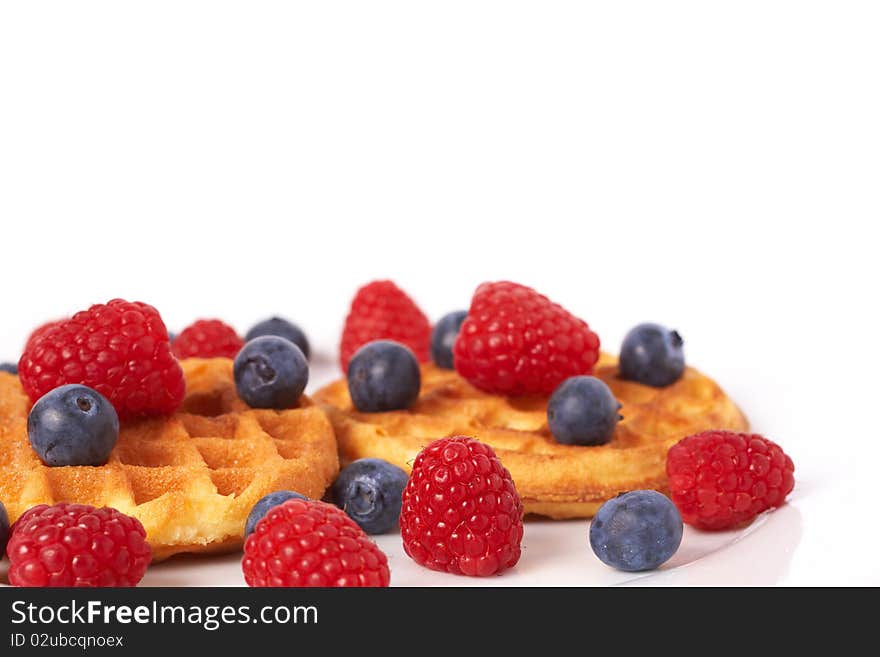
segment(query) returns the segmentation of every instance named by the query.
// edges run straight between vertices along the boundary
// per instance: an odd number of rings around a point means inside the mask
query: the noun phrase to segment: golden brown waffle
[[[353,407],[344,378],[315,393],[315,400],[326,409],[335,429],[341,457],[346,462],[365,457],[380,457],[409,470],[416,455],[429,441],[449,435],[466,434],[491,445],[511,473],[527,512],[558,518],[591,517],[603,502],[623,491],[648,488],[666,490],[665,458],[668,448],[683,437],[707,429],[747,430],[748,423],[742,413],[715,382],[690,367],[675,384],[660,389],[618,379],[616,358],[603,354],[593,373],[607,383],[622,405],[622,419],[610,443],[595,448],[557,444],[548,430],[546,417],[547,397],[506,397],[480,392],[453,371],[440,369],[430,364],[422,366],[422,385],[419,399],[410,410],[381,413],[359,413]]]
[[[25,427],[30,403],[16,376],[0,372],[0,499],[6,507],[12,521],[33,505],[71,502],[113,507],[142,521],[156,561],[181,552],[215,552],[235,549],[242,544],[245,520],[252,506],[265,494],[280,489],[291,489],[312,498],[320,498],[339,470],[333,430],[323,411],[304,395],[296,409],[280,411],[251,409],[236,395],[230,359],[185,359],[182,363],[187,385],[187,395],[180,410],[172,416],[123,423],[118,441],[107,464],[100,467],[72,466],[51,468],[43,465],[29,444]]]

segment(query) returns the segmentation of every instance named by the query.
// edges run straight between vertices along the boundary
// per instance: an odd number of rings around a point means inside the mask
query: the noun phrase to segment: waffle
[[[668,448],[683,437],[707,429],[745,430],[749,426],[743,414],[715,382],[690,367],[675,384],[660,389],[618,379],[616,359],[603,353],[593,373],[608,384],[622,406],[622,419],[608,445],[591,447],[557,444],[548,430],[546,417],[547,397],[506,397],[480,392],[453,371],[423,364],[420,397],[410,410],[379,413],[359,413],[353,407],[344,378],[315,393],[315,401],[323,405],[334,427],[343,462],[365,457],[380,457],[408,470],[417,454],[429,441],[449,435],[466,434],[491,445],[511,473],[527,512],[555,518],[591,517],[602,503],[621,492],[647,488],[666,491],[665,458]]]
[[[78,466],[50,467],[43,465],[27,440],[26,423],[30,403],[16,376],[0,372],[0,499],[5,505],[12,521],[34,505],[73,502],[113,507],[142,521],[156,561],[180,552],[203,553],[233,550],[241,546],[246,518],[253,505],[264,495],[277,489],[291,489],[313,498],[320,498],[337,473],[338,463],[333,430],[323,411],[304,395],[296,409],[280,411],[251,409],[236,395],[230,359],[185,359],[182,363],[188,391],[180,410],[170,417],[146,419],[123,423],[117,443],[106,465],[99,467]]]

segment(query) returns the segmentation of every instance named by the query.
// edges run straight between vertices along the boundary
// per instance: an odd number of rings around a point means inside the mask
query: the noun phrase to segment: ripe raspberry
[[[668,451],[666,467],[672,498],[685,522],[701,529],[716,530],[730,528],[750,520],[763,511],[780,506],[794,485],[794,464],[778,445],[759,435],[721,431],[707,431],[683,439]]]
[[[116,299],[104,304],[97,304],[68,318],[43,327],[31,336],[19,363],[20,379],[26,392],[34,402],[51,390],[64,384],[82,384],[93,388],[110,400],[121,419],[139,415],[168,414],[177,409],[186,391],[183,372],[171,352],[166,328],[157,310],[147,304]]]
[[[409,347],[420,362],[427,362],[430,357],[431,327],[427,318],[410,297],[390,280],[380,280],[371,282],[358,290],[352,302],[350,311],[346,319],[341,340],[340,353],[340,362],[343,371],[347,371],[349,361],[357,350],[366,343],[381,339],[393,340]]]
[[[354,521],[342,510],[325,502],[293,498],[270,509],[246,540],[242,568],[247,585],[255,587],[388,587],[390,580],[390,573],[385,555]]]
[[[401,534],[405,551],[414,561],[430,569],[472,576],[489,576],[514,566],[520,558],[523,532],[523,506],[511,477],[490,446],[465,436],[457,436],[436,440],[423,449],[415,460],[409,481],[403,492],[400,520]]]
[[[57,325],[61,324],[66,320],[62,319],[46,322],[33,330],[27,339],[25,349],[27,349],[33,341],[41,336]]]
[[[177,358],[181,359],[193,357],[203,358],[224,357],[233,359],[245,343],[231,326],[217,319],[203,319],[195,322],[183,330],[174,340],[172,344],[172,351]]]
[[[40,587],[116,587],[135,586],[142,578],[151,560],[151,550],[145,539],[146,531],[138,520],[109,507],[97,508],[86,505],[60,503],[53,506],[40,505],[23,514],[13,527],[7,550],[10,562],[8,579],[13,586]]]
[[[470,309],[453,347],[455,370],[475,386],[485,391],[509,395],[538,394],[549,395],[567,378],[578,375],[590,374],[599,356],[599,338],[585,323],[531,288],[510,282],[496,282],[481,284],[475,292]]]

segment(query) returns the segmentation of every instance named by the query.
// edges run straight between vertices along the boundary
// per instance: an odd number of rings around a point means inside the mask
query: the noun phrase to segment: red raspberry
[[[490,446],[464,435],[436,440],[423,449],[415,460],[410,478],[403,492],[400,519],[401,534],[405,551],[414,561],[430,569],[472,576],[489,576],[514,566],[520,558],[523,532],[523,506],[511,477]]]
[[[409,347],[420,362],[427,362],[430,358],[431,327],[427,318],[411,298],[391,281],[387,280],[372,281],[358,290],[352,302],[343,330],[340,349],[340,361],[343,371],[347,371],[349,361],[358,349],[368,342],[381,339],[393,340]]]
[[[243,340],[232,327],[218,319],[203,319],[195,322],[183,330],[174,340],[172,344],[172,351],[176,357],[181,359],[193,357],[204,358],[223,357],[234,359],[244,344]]]
[[[10,562],[9,581],[14,586],[37,587],[116,587],[135,586],[142,578],[151,560],[151,550],[145,539],[146,531],[138,520],[109,507],[97,508],[87,505],[59,503],[53,506],[41,505],[28,511],[14,524],[7,550]]]
[[[12,526],[10,531],[14,531],[15,527],[20,524],[23,525],[31,515],[40,513],[47,505],[46,504],[38,506],[32,507],[27,510],[21,514]]]
[[[666,467],[672,498],[685,522],[701,529],[716,530],[734,527],[752,519],[765,510],[780,506],[794,485],[794,464],[778,445],[759,435],[721,431],[707,431],[683,439],[668,451]]]
[[[61,319],[47,322],[39,326],[31,332],[26,342],[25,350],[27,349],[33,341],[37,339],[44,334],[57,325],[61,324],[66,320]]]
[[[171,353],[167,330],[158,311],[150,305],[116,299],[104,304],[97,304],[68,318],[43,327],[32,335],[19,362],[19,375],[24,389],[34,402],[50,390],[65,384],[83,384],[96,390],[111,401],[121,419],[139,415],[169,414],[176,410],[184,397],[185,383],[180,366]]]
[[[246,539],[242,568],[247,585],[253,587],[387,587],[391,579],[386,556],[355,522],[341,509],[321,501],[292,499],[270,509],[266,516],[258,522],[252,534]]]
[[[474,385],[484,391],[509,395],[538,394],[549,395],[567,378],[578,375],[590,374],[599,356],[599,338],[585,323],[531,288],[510,282],[496,282],[481,284],[475,292],[470,309],[453,347],[455,370]]]

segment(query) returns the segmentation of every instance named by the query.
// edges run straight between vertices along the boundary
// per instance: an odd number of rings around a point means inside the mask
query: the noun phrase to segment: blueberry
[[[378,412],[405,409],[412,405],[418,397],[421,383],[420,369],[416,358],[410,349],[396,342],[385,340],[379,340],[364,345],[353,356],[348,367],[347,377],[349,390],[354,406],[361,412]]]
[[[620,377],[655,387],[669,386],[681,377],[685,366],[682,337],[675,331],[654,323],[644,323],[635,327],[628,332],[623,342],[619,359]]]
[[[446,315],[439,320],[433,329],[431,343],[431,357],[435,364],[442,368],[454,369],[452,348],[463,322],[467,315],[467,311],[454,311]]]
[[[251,510],[247,518],[245,528],[245,537],[249,536],[254,530],[257,524],[272,508],[285,502],[291,499],[297,499],[306,500],[306,497],[298,493],[286,490],[280,490],[268,494],[260,499]]]
[[[245,337],[246,341],[259,337],[267,335],[272,335],[282,337],[296,344],[301,350],[307,360],[310,356],[310,345],[304,332],[296,325],[282,318],[276,317],[272,317],[256,324],[248,331]]]
[[[7,513],[5,507],[1,501],[0,504],[0,560],[5,552],[6,546],[9,538],[10,526]]]
[[[368,534],[380,534],[388,532],[398,525],[402,502],[402,494],[408,480],[408,475],[404,470],[384,460],[375,458],[363,458],[355,461],[343,468],[331,489],[331,496],[335,504],[341,508]]]
[[[602,505],[593,519],[589,531],[589,538],[592,549],[600,560],[611,567],[625,571],[641,571],[655,569],[671,558],[679,548],[683,531],[682,519],[674,504],[664,495],[652,490],[637,490],[617,496]]]
[[[607,385],[599,379],[591,376],[577,376],[567,379],[557,387],[550,398],[547,409],[548,427],[558,443],[591,446],[604,444],[611,440],[618,421],[622,419],[618,412],[621,406]]]
[[[174,332],[169,331],[168,334],[169,343],[173,343],[177,336],[178,335]]]
[[[17,363],[8,362],[0,363],[0,371],[2,371],[17,375],[18,373],[18,367]]]
[[[309,366],[300,348],[288,340],[277,336],[263,336],[255,338],[244,345],[234,360],[234,377],[238,394],[252,408],[262,408],[285,409],[295,406],[306,386],[309,376]]]
[[[42,461],[49,466],[65,466],[69,465],[98,466],[105,464],[118,439],[119,422],[116,410],[104,396],[91,388],[81,385],[69,384],[54,389],[47,393],[34,404],[28,416],[27,430],[30,443]]]

